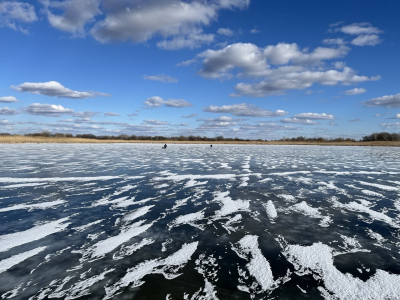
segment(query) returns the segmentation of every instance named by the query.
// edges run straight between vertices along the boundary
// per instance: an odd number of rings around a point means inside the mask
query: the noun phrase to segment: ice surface
[[[6,251],[18,246],[29,243],[34,241],[39,240],[49,235],[62,231],[68,227],[70,223],[63,223],[70,219],[67,217],[55,221],[49,222],[45,224],[36,226],[31,228],[27,230],[0,236],[0,252]]]
[[[246,266],[249,272],[249,274],[255,278],[258,284],[254,285],[254,283],[251,287],[251,289],[257,291],[258,289],[258,285],[260,290],[257,292],[263,292],[267,290],[272,289],[275,285],[271,268],[269,263],[266,259],[262,254],[258,244],[258,237],[253,235],[247,235],[240,240],[232,249],[242,258],[248,261]]]
[[[203,145],[171,145],[166,152],[156,144],[130,144],[46,145],[47,151],[42,151],[43,145],[0,145],[0,266],[0,299],[31,300],[60,299],[116,299],[147,298],[200,300],[237,298],[244,299],[301,299],[305,298],[350,299],[369,299],[397,299],[400,270],[400,190],[398,148],[367,147],[220,145],[210,148]]]
[[[290,245],[286,246],[283,253],[287,258],[295,267],[297,273],[301,276],[305,274],[317,274],[323,281],[325,288],[321,287],[322,291],[326,289],[326,293],[321,293],[327,299],[332,299],[331,293],[335,298],[342,299],[397,299],[400,294],[400,276],[378,269],[374,275],[366,281],[354,277],[348,273],[342,274],[334,265],[332,250],[330,247],[321,243],[315,243],[310,246]]]
[[[5,212],[15,210],[25,209],[29,210],[40,209],[45,209],[58,206],[59,205],[66,203],[66,201],[64,200],[55,200],[57,201],[45,202],[33,204],[20,204],[4,208],[0,209],[0,212]]]
[[[116,283],[106,288],[106,297],[103,299],[110,299],[116,295],[119,291],[121,289],[128,286],[135,287],[142,285],[145,282],[141,280],[147,275],[154,273],[162,273],[167,279],[179,276],[177,273],[191,258],[191,257],[196,250],[199,242],[194,242],[189,244],[184,244],[181,249],[164,259],[155,259],[144,262],[135,267],[128,269],[126,274]]]
[[[48,247],[44,246],[43,247],[39,247],[32,250],[21,253],[0,261],[0,273],[7,271],[9,269],[15,265],[16,265],[33,256],[34,256],[43,251]]]

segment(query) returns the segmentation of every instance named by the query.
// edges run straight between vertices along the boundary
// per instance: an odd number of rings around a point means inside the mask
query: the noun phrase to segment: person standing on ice
[[[164,144],[164,147],[162,148],[166,149],[167,148],[167,144]]]

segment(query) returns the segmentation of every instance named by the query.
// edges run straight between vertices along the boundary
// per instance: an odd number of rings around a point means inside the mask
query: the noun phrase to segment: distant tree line
[[[218,136],[211,138],[204,136],[203,137],[191,135],[187,136],[177,136],[173,137],[138,135],[133,135],[121,134],[116,136],[112,135],[79,134],[74,135],[70,133],[53,133],[49,131],[44,131],[39,133],[28,133],[23,136],[58,138],[71,138],[75,137],[78,138],[102,140],[119,140],[158,141],[206,141],[210,142],[215,141],[268,141],[265,139],[254,139],[226,138],[222,136]],[[295,142],[356,142],[356,140],[351,138],[333,138],[329,139],[321,137],[308,138],[303,136],[288,138],[283,137],[280,141]],[[361,141],[400,141],[400,133],[395,133],[381,132],[379,133],[375,133],[363,137]],[[0,136],[10,136],[10,133],[0,133]]]
[[[396,133],[381,132],[379,133],[374,133],[370,135],[366,136],[363,137],[363,141],[400,141],[400,134]]]

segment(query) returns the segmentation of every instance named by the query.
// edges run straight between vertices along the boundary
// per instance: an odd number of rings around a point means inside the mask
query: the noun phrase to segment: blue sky
[[[400,51],[400,3],[396,1],[377,1],[211,0],[207,1],[151,0],[75,0],[61,1],[39,0],[35,1],[0,1],[0,132],[23,133],[43,131],[118,135],[123,134],[175,136],[190,135],[272,139],[296,136],[350,137],[355,138],[378,131],[400,132],[400,61],[397,56]]]

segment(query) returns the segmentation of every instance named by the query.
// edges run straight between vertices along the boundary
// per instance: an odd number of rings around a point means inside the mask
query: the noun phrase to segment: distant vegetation
[[[259,139],[255,139],[225,138],[222,136],[218,136],[211,138],[204,136],[192,136],[194,135],[173,137],[157,136],[135,135],[129,135],[123,134],[115,136],[111,135],[78,134],[74,135],[69,133],[52,133],[48,131],[44,131],[39,133],[30,133],[23,135],[29,137],[37,137],[60,138],[78,138],[98,140],[105,140],[146,141],[199,141],[208,142],[217,141],[236,142],[234,141],[243,142],[254,141],[263,142],[268,140]],[[302,142],[321,143],[356,142],[356,139],[346,138],[339,138],[327,139],[322,137],[310,138],[300,136],[293,138],[283,138],[278,141],[287,142]],[[380,141],[400,141],[400,134],[384,132],[376,133],[363,137],[361,141],[365,142]],[[11,136],[11,133],[0,133],[0,136]]]

